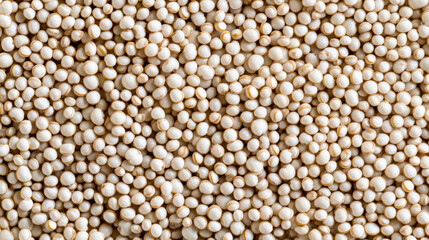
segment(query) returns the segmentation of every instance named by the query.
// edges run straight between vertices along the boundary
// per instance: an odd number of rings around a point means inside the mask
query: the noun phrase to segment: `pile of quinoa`
[[[429,0],[123,0],[0,0],[0,240],[151,240],[155,239],[216,240],[280,240],[293,239],[326,240],[368,239],[381,240],[429,240]]]

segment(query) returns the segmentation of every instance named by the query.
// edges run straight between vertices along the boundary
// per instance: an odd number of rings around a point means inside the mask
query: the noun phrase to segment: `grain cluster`
[[[429,240],[429,0],[54,0],[0,0],[0,240],[201,240],[280,240],[293,239],[326,240],[369,239],[378,240]]]

